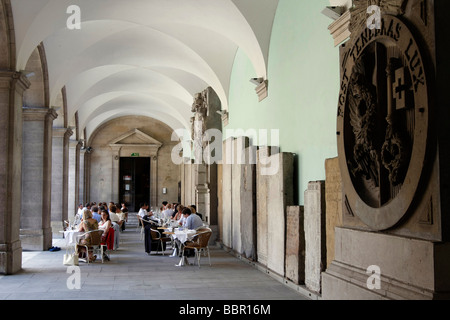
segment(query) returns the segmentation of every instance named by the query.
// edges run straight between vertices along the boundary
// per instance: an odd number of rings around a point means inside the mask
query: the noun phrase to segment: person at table
[[[84,207],[82,203],[79,203],[77,213],[78,216],[79,214],[80,218],[80,220],[83,214],[84,208]]]
[[[138,213],[136,214],[142,218],[148,214],[147,210],[148,206],[147,203],[144,202],[140,204],[140,209]],[[140,222],[139,220],[139,224],[140,226]]]
[[[190,206],[192,213],[194,213],[199,216],[202,221],[203,219],[203,215],[196,211],[196,206],[194,205],[192,205]]]
[[[128,208],[124,207],[126,208],[121,209],[122,213],[119,217],[123,222],[121,229],[123,231],[125,230],[125,226],[128,220]]]
[[[150,211],[142,218],[143,224],[144,222],[144,227],[148,227],[146,226],[151,225],[154,227],[156,227],[157,226],[159,222],[154,216],[153,212],[151,211]]]
[[[185,207],[182,209],[182,213],[183,217],[180,220],[179,224],[185,228],[188,229],[195,229],[200,226],[203,226],[203,223],[199,217],[194,213],[193,214],[191,210],[189,207]],[[179,239],[175,238],[174,243],[176,247],[178,252],[178,256],[182,257],[182,251],[184,250],[182,244]],[[192,256],[194,251],[190,250],[185,250],[185,256]]]
[[[125,221],[128,222],[128,211],[129,213],[128,207],[127,207],[125,202],[123,203],[121,203],[121,210],[124,214],[125,212]]]
[[[100,229],[104,230],[104,233],[107,233],[112,224],[109,213],[106,209],[102,209],[101,212],[101,221],[99,224],[99,229]]]
[[[172,204],[168,203],[165,210],[162,213],[163,218],[168,219],[171,217],[174,211],[173,212]]]
[[[124,220],[121,220],[120,216],[117,213],[117,207],[114,205],[110,205],[109,210],[110,218],[113,223],[117,223],[119,226],[121,228],[124,222]]]
[[[199,216],[192,212],[191,208],[188,207],[188,208],[183,209],[183,214],[185,217],[186,218],[185,227],[188,229],[194,230],[198,228],[199,227],[203,226],[203,222]]]
[[[145,252],[149,255],[150,255],[152,248],[152,242],[153,244],[152,238],[152,234],[151,229],[156,229],[158,225],[158,220],[156,220],[153,216],[153,212],[149,211],[147,215],[142,218],[142,221],[144,225],[144,240]]]
[[[181,204],[177,206],[177,211],[172,218],[172,220],[179,222],[183,216],[183,213],[182,212],[185,207]]]
[[[107,240],[108,234],[111,228],[113,228],[111,219],[110,218],[110,213],[105,209],[104,208],[101,212],[102,219],[99,225],[99,229],[104,230],[101,241],[102,245],[107,247]],[[104,254],[103,258],[109,260],[108,256],[104,253]],[[110,248],[112,246],[111,242],[110,244]],[[113,238],[112,240],[109,241],[113,241]]]
[[[92,210],[93,218],[98,221],[99,224],[101,221],[101,214],[99,212],[99,208],[96,206],[92,208]]]
[[[83,216],[78,231],[81,232],[87,232],[91,231],[98,230],[99,226],[98,221],[94,219],[91,212],[88,208],[83,211]],[[86,255],[86,248],[77,244],[76,249],[77,254],[78,253],[79,257],[82,257]],[[80,244],[89,246],[91,242],[91,239],[89,234],[84,237],[84,238],[80,240]],[[90,255],[86,258],[90,261],[95,261],[96,257],[96,256],[91,253],[88,254]]]

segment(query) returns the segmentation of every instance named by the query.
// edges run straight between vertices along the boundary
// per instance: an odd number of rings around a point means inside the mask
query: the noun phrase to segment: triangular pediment
[[[157,146],[159,147],[163,144],[147,134],[143,132],[138,129],[134,129],[110,141],[110,146]]]

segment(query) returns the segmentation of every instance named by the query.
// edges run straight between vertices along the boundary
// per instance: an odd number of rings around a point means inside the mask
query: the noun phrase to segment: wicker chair
[[[157,254],[159,251],[160,246],[161,248],[162,255],[164,255],[165,245],[165,243],[170,242],[173,240],[169,237],[163,237],[159,231],[155,229],[149,229],[151,230],[151,234],[152,242],[158,242],[157,249]]]
[[[208,255],[209,263],[210,267],[211,265],[209,249],[209,241],[212,234],[212,233],[211,229],[207,228],[206,230],[199,231],[192,240],[185,243],[183,251],[183,259],[184,257],[184,250],[187,249],[194,249],[195,253],[195,258],[197,261],[198,266],[200,269],[200,265],[201,253],[203,252]]]
[[[102,230],[91,230],[93,231],[89,231],[82,234],[77,237],[77,247],[82,247],[86,248],[86,257],[85,261],[89,264],[89,253],[90,251],[94,253],[95,253],[95,251],[99,252],[102,258],[102,263],[104,262],[103,257],[103,246],[101,245],[102,235],[104,231]],[[89,245],[81,243],[81,240],[86,239],[89,237],[90,239],[90,243]]]

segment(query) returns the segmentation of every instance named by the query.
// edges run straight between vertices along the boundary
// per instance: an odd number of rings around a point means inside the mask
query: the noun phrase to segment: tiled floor
[[[62,264],[65,249],[63,240],[54,240],[54,245],[62,247],[61,252],[23,252],[23,272],[9,276],[0,276],[0,300],[64,300],[89,299],[126,300],[130,299],[181,300],[309,300],[307,297],[217,247],[211,249],[211,268],[207,262],[207,258],[202,257],[201,268],[192,265],[181,267],[174,266],[179,262],[179,258],[166,255],[147,255],[144,251],[144,246],[135,227],[131,226],[120,235],[120,248],[111,253],[111,261],[102,264],[99,260],[91,264],[80,262],[79,271],[81,288],[69,289],[75,274],[67,273],[69,268]]]

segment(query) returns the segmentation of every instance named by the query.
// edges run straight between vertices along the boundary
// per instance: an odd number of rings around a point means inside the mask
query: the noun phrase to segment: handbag
[[[78,258],[78,254],[76,253],[65,253],[63,259],[63,264],[66,265],[74,266],[78,266],[79,262]]]

